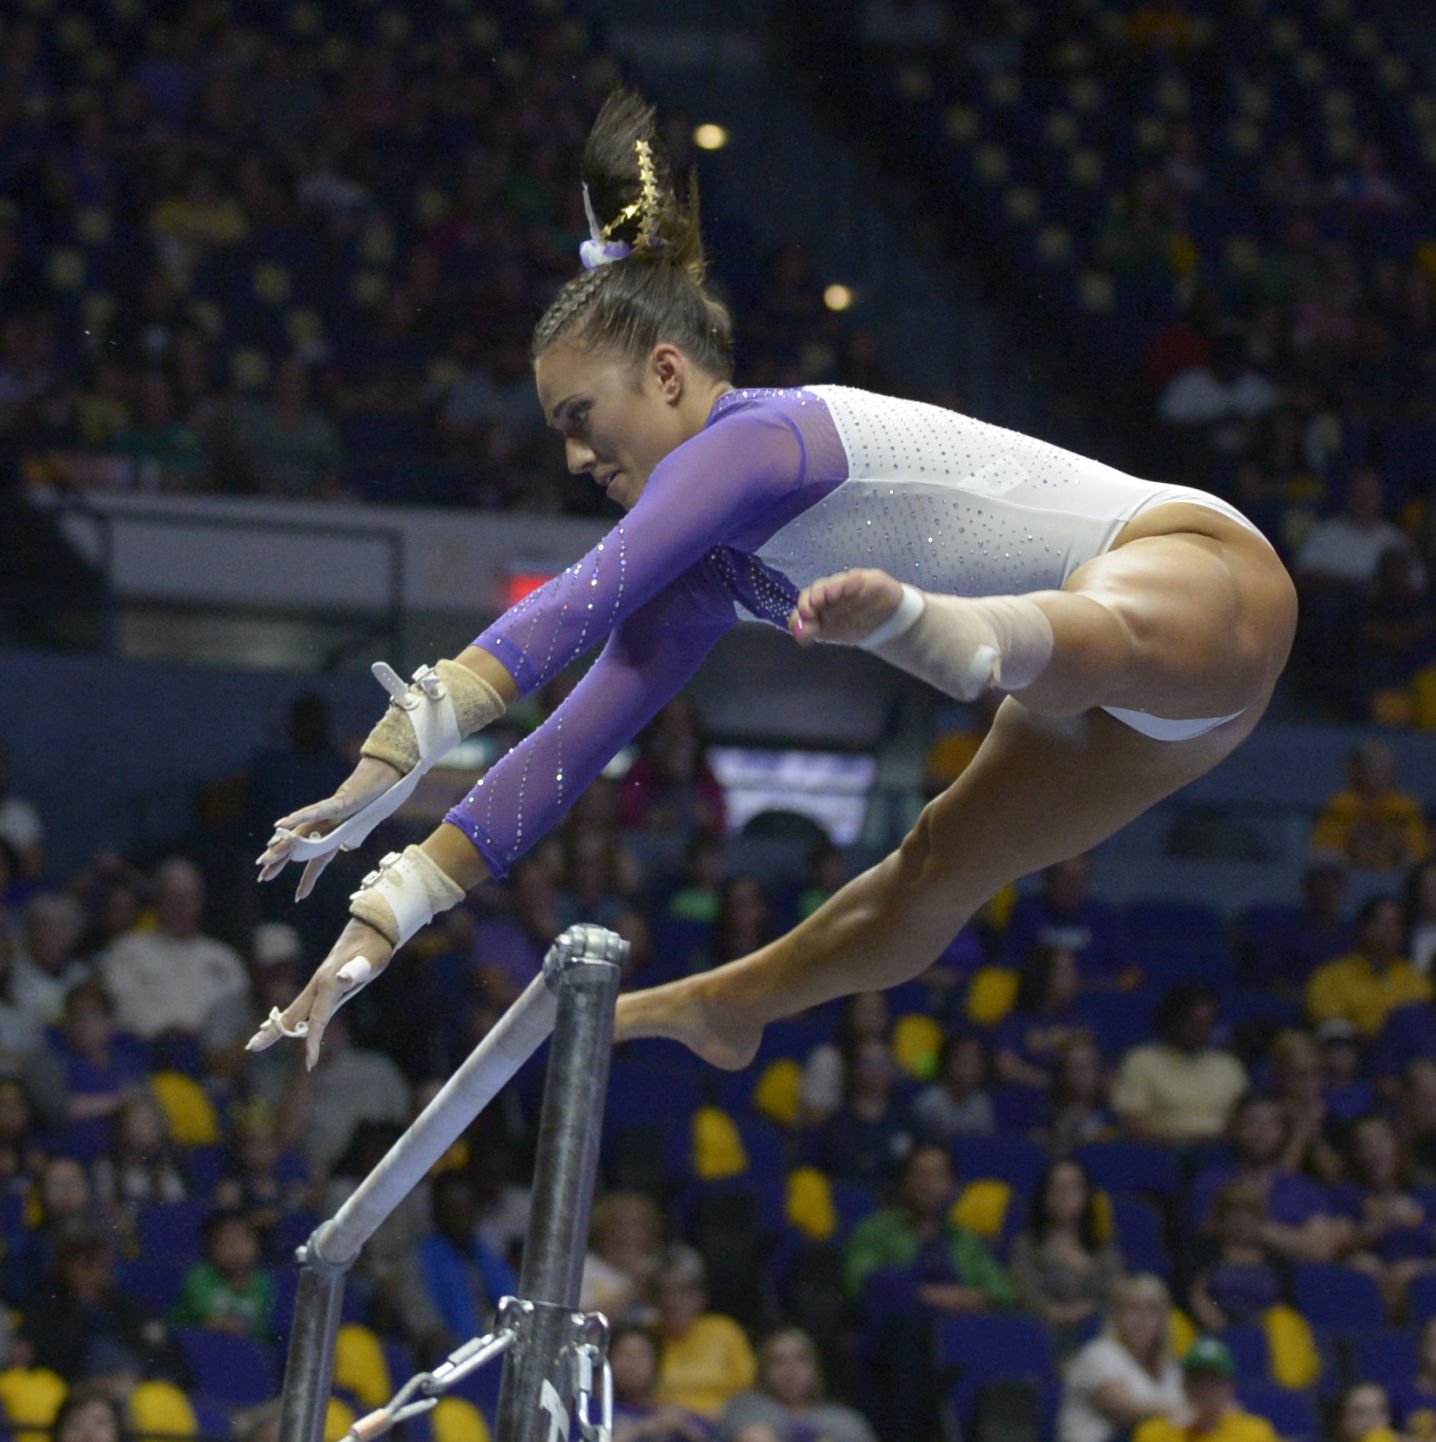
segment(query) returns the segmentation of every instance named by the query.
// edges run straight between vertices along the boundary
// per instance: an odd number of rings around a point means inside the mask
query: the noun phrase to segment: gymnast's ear
[[[665,404],[676,405],[682,400],[690,378],[691,363],[678,347],[666,342],[656,346],[650,354],[647,367],[649,375],[663,398]]]

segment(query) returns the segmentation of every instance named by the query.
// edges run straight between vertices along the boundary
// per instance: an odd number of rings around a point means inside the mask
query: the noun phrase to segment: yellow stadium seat
[[[1115,1220],[1110,1196],[1104,1189],[1097,1189],[1093,1194],[1093,1217],[1095,1238],[1101,1245],[1111,1241],[1115,1232]]]
[[[837,1230],[838,1219],[829,1180],[823,1172],[813,1167],[799,1167],[788,1173],[784,1216],[801,1232],[816,1241],[825,1241]]]
[[[191,1404],[183,1392],[171,1383],[160,1381],[147,1381],[140,1384],[131,1396],[128,1406],[131,1436],[138,1442],[150,1437],[195,1437],[198,1433],[198,1423]]]
[[[372,1410],[386,1404],[394,1391],[386,1357],[379,1339],[368,1327],[350,1323],[341,1327],[337,1335],[333,1380],[335,1385],[352,1393],[366,1407]]]
[[[351,1429],[356,1419],[353,1410],[342,1401],[336,1398],[331,1398],[328,1404],[323,1435],[323,1442],[341,1442]]]
[[[1169,1320],[1169,1330],[1173,1354],[1179,1359],[1184,1357],[1195,1342],[1198,1335],[1195,1325],[1181,1308],[1172,1307]]]
[[[694,1115],[692,1125],[694,1169],[696,1177],[704,1181],[720,1180],[740,1175],[747,1171],[749,1163],[739,1130],[732,1117],[720,1107],[701,1107]]]
[[[1278,1305],[1267,1310],[1262,1316],[1262,1324],[1267,1336],[1273,1380],[1284,1387],[1304,1390],[1313,1386],[1321,1379],[1322,1363],[1311,1329],[1303,1315],[1290,1306]]]
[[[969,1020],[977,1026],[994,1027],[1004,1020],[1015,1003],[1018,987],[1018,974],[1012,970],[988,966],[980,969],[974,977],[967,995],[965,1010]]]
[[[56,1414],[68,1391],[66,1384],[56,1373],[44,1368],[10,1368],[0,1374],[0,1401],[10,1422],[10,1432],[16,1442],[38,1442],[42,1438],[47,1438]]]
[[[431,1415],[434,1442],[490,1442],[490,1432],[482,1415],[473,1404],[461,1398],[444,1397],[434,1409]]]
[[[898,1019],[893,1028],[893,1043],[894,1055],[901,1069],[910,1077],[924,1081],[929,1080],[936,1074],[939,1054],[943,1044],[943,1030],[933,1018],[920,1014],[908,1014]]]
[[[802,1068],[798,1062],[790,1058],[780,1058],[769,1065],[762,1073],[753,1093],[753,1105],[760,1114],[780,1125],[787,1127],[796,1126],[800,1118],[801,1104]]]
[[[1012,1196],[1012,1188],[1008,1183],[993,1179],[979,1179],[966,1184],[952,1209],[951,1216],[954,1222],[990,1241],[1001,1238]]]
[[[191,1078],[179,1072],[163,1071],[151,1077],[151,1086],[167,1118],[172,1141],[181,1146],[214,1145],[220,1141],[218,1119],[213,1103],[200,1085]]]

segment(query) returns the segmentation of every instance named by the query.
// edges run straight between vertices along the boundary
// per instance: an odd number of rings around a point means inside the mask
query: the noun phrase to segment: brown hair
[[[610,351],[637,363],[663,341],[679,347],[697,364],[722,380],[731,378],[733,367],[733,328],[729,310],[705,288],[707,262],[701,239],[696,181],[690,182],[686,202],[677,196],[665,150],[657,134],[654,108],[634,92],[620,89],[610,94],[594,123],[582,156],[581,173],[605,239],[632,246],[629,256],[588,270],[566,283],[537,324],[531,345],[534,360],[561,339],[579,339],[591,349]]]

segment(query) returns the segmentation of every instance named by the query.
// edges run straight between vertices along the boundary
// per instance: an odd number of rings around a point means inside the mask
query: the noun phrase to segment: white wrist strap
[[[418,847],[411,845],[402,853],[390,853],[382,859],[377,869],[366,876],[360,889],[351,895],[350,914],[379,931],[396,951],[439,914],[463,900],[464,891]]]
[[[875,650],[901,635],[913,626],[922,615],[925,608],[925,598],[921,591],[906,583],[902,583],[902,594],[898,607],[887,619],[857,644],[863,649]]]
[[[371,670],[413,727],[420,763],[353,815],[326,834],[307,837],[291,836],[290,859],[303,862],[341,850],[355,850],[381,822],[387,819],[409,799],[428,770],[457,745],[462,736],[453,700],[437,669],[425,666],[415,672],[413,684],[406,684],[386,662],[375,662]],[[494,693],[498,715],[504,708]]]

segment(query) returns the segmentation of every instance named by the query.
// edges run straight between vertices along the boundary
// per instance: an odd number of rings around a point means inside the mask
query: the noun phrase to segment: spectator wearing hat
[[[1182,1361],[1183,1387],[1187,1414],[1180,1420],[1169,1417],[1154,1417],[1142,1423],[1133,1434],[1133,1442],[1277,1442],[1277,1434],[1269,1421],[1244,1411],[1235,1400],[1235,1362],[1227,1345],[1214,1336],[1200,1337]]]
[[[1433,984],[1404,956],[1405,924],[1402,905],[1394,896],[1377,896],[1368,900],[1357,915],[1357,949],[1318,968],[1308,985],[1305,1006],[1314,1025],[1335,1019],[1351,1022],[1365,1039],[1375,1037],[1398,1008],[1432,1000]]]
[[[1212,1140],[1223,1131],[1232,1108],[1247,1086],[1246,1070],[1235,1056],[1211,1044],[1219,1009],[1217,992],[1203,983],[1177,982],[1168,989],[1157,1010],[1155,1024],[1160,1040],[1132,1048],[1121,1060],[1111,1099],[1126,1131],[1134,1137],[1182,1143]]]
[[[207,1076],[233,1087],[252,1082],[256,1073],[272,1069],[278,1062],[273,1052],[246,1053],[244,1044],[263,1023],[275,1006],[286,1007],[302,984],[301,970],[303,951],[299,933],[287,923],[265,922],[255,928],[249,947],[246,990],[221,996],[208,1010],[200,1033]]]

